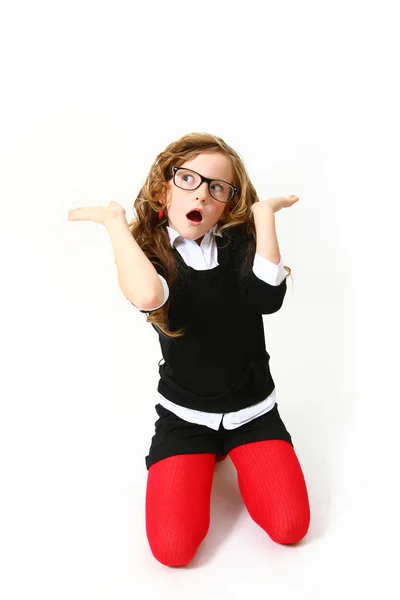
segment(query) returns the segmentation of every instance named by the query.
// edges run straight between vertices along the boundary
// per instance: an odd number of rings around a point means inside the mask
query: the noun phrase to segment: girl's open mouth
[[[200,212],[196,209],[195,209],[191,211],[186,215],[188,220],[190,221],[190,223],[198,225],[199,224],[202,222],[203,218]]]

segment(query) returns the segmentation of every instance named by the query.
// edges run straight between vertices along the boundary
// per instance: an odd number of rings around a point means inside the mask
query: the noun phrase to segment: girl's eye
[[[187,181],[186,177],[187,178],[192,177],[192,176],[188,174],[184,174],[186,175],[183,175],[183,180]]]
[[[214,184],[212,187],[213,190],[217,191],[221,191],[223,190],[223,186],[219,184]],[[217,189],[214,188],[219,188],[219,190]]]

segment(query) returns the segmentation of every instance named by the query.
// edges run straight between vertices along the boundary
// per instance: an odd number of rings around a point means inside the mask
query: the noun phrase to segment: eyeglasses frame
[[[219,202],[226,204],[232,201],[238,191],[238,188],[229,182],[223,180],[206,178],[197,172],[191,169],[185,167],[181,167],[174,166],[172,169],[173,177],[173,181],[174,185],[180,189],[184,189],[187,191],[192,191],[200,187],[204,181],[208,183],[208,189],[209,193],[213,199]],[[182,188],[176,184],[175,180],[175,176],[176,172],[181,169],[190,171],[198,175],[201,179],[201,181],[197,187],[189,190],[186,188]],[[216,198],[211,194],[210,186],[213,181],[220,181],[227,184],[233,188],[233,192],[230,198],[225,202]]]

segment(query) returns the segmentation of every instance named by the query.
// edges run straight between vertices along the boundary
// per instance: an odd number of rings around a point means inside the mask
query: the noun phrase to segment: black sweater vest
[[[159,368],[158,392],[170,401],[185,407],[206,412],[226,413],[239,410],[264,400],[273,390],[275,386],[269,367],[270,356],[266,350],[262,314],[270,314],[278,311],[282,304],[286,291],[286,278],[279,286],[273,286],[256,277],[252,269],[243,277],[239,270],[251,239],[240,225],[228,235],[214,237],[218,247],[218,266],[208,270],[196,270],[186,264],[177,249],[173,248],[180,274],[178,283],[170,287],[169,327],[173,330],[186,327],[185,336],[178,338],[169,338],[153,325],[158,334],[164,363]],[[166,277],[158,265],[154,265],[157,271]]]

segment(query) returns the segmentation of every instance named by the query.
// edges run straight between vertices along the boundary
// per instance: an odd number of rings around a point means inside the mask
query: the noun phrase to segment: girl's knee
[[[305,519],[305,520],[289,524],[285,526],[282,526],[278,529],[271,530],[267,531],[271,539],[277,543],[282,544],[294,544],[298,542],[303,539],[306,535],[309,529],[310,519]]]
[[[171,567],[179,567],[184,566],[191,562],[198,548],[192,549],[185,549],[185,551],[181,551],[177,552],[177,549],[173,546],[162,546],[162,547],[150,545],[151,550],[153,555],[157,561],[166,566]]]
[[[186,565],[191,562],[208,531],[208,525],[195,533],[192,531],[179,531],[179,529],[173,528],[169,531],[161,529],[156,535],[148,536],[149,545],[153,555],[161,564],[172,567],[177,567]]]
[[[277,515],[272,520],[271,518],[263,519],[258,516],[255,519],[252,515],[253,520],[265,531],[274,542],[281,544],[295,544],[305,537],[309,529],[310,521],[310,515],[309,508],[306,507],[302,514],[297,514],[286,515],[286,519],[282,514],[279,519]]]

